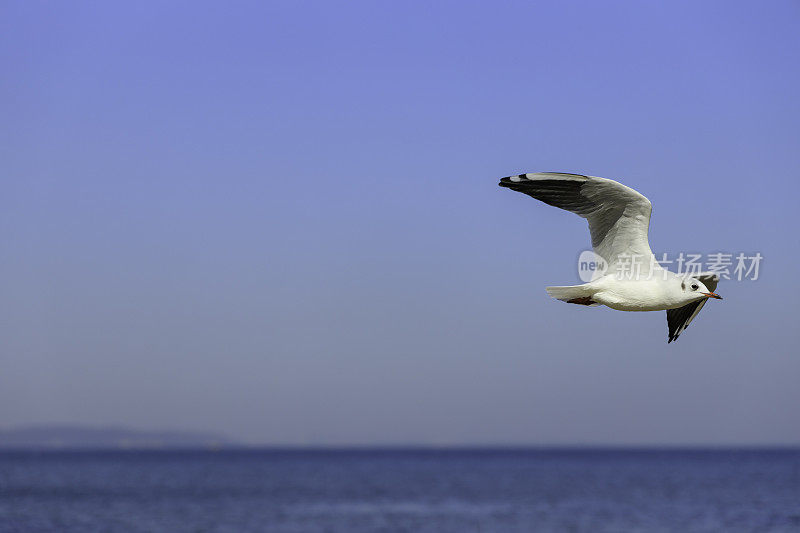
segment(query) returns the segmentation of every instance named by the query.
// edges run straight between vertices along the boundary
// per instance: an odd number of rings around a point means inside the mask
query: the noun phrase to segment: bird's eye
[[[700,286],[696,284],[692,284],[691,286],[692,290],[697,290],[699,287]]]

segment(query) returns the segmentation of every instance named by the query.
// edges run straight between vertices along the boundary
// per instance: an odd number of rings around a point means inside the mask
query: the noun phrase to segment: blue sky
[[[0,218],[2,233],[0,426],[62,422],[223,431],[248,442],[279,444],[800,444],[798,332],[794,297],[800,248],[796,234],[800,125],[800,6],[794,1],[766,3],[522,2],[182,2],[102,3],[4,2],[0,10],[0,99],[3,173]],[[577,283],[576,258],[590,244],[583,220],[496,186],[499,176],[539,170],[578,172],[617,179],[650,197],[654,207],[650,237],[655,252],[760,252],[764,257],[759,281],[720,283],[723,302],[712,301],[677,343],[667,345],[665,313],[624,313],[562,304],[547,297],[543,286]]]

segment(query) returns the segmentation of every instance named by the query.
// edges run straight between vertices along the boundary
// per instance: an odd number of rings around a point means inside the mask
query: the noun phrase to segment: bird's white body
[[[674,274],[660,266],[650,248],[648,234],[652,206],[648,199],[633,189],[609,179],[582,175],[546,172],[522,174],[501,179],[500,186],[524,193],[550,205],[576,213],[588,221],[594,251],[604,262],[609,273],[582,285],[545,288],[550,296],[565,302],[590,306],[603,305],[619,311],[667,311],[669,330],[669,342],[676,339],[695,317],[709,298],[721,298],[713,292],[719,279],[715,273],[699,273],[692,276]]]
[[[587,284],[592,290],[592,300],[613,309],[623,311],[660,311],[678,308],[706,297],[698,294],[688,295],[683,291],[673,289],[679,286],[683,278],[671,272],[661,269],[659,273],[654,272],[653,278],[637,280],[618,279],[616,275],[606,275]],[[665,283],[666,279],[674,283]]]

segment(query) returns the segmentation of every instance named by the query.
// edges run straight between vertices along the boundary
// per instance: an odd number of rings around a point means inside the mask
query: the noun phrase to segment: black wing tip
[[[686,328],[687,327],[683,327],[681,330],[680,328],[674,332],[669,332],[668,335],[668,344],[672,342],[677,340]]]
[[[684,325],[681,330],[674,334],[670,335],[670,337],[668,341],[668,345],[671,342],[676,341],[685,330],[688,329],[688,325]]]
[[[501,178],[498,184],[501,187],[509,188],[513,190],[517,190],[527,182],[530,181],[526,178],[526,174],[519,175],[515,175]],[[512,180],[512,178],[517,178],[516,180]]]
[[[562,172],[546,171],[548,172],[521,173],[523,174],[514,175],[501,178],[499,184],[501,186],[508,187],[514,184],[523,183],[526,181],[534,181],[527,177],[532,174],[548,174],[558,176],[584,178],[588,178],[587,175]],[[517,180],[513,180],[512,178],[518,178]]]

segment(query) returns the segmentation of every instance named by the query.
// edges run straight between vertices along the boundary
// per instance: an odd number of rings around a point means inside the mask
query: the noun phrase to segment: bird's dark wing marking
[[[501,178],[499,185],[525,194],[549,205],[569,211],[590,220],[590,230],[593,246],[597,247],[624,213],[625,204],[607,205],[602,204],[603,197],[592,197],[586,193],[584,186],[594,179],[587,176],[574,174],[549,172],[545,173],[524,174]]]
[[[668,343],[676,340],[698,314],[708,300],[709,299],[705,298],[679,308],[667,310],[668,332]],[[720,279],[718,274],[711,272],[707,272],[697,274],[692,276],[702,282],[710,291],[714,292]]]
[[[683,331],[688,328],[689,323],[697,314],[708,299],[702,299],[679,308],[667,310],[668,332],[669,336],[668,343],[670,343],[678,338]]]

